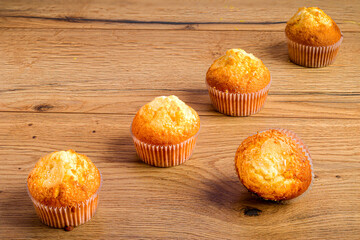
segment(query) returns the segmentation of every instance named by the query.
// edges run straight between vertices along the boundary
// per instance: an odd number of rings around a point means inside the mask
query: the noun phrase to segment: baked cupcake
[[[137,113],[132,122],[131,131],[136,150],[141,160],[150,165],[161,167],[166,167],[175,166],[183,163],[192,155],[200,128],[200,118],[196,111],[175,96],[168,97],[162,96],[157,98],[142,107]]]
[[[35,167],[29,175],[27,181],[28,192],[33,203],[38,216],[44,224],[57,228],[74,227],[89,221],[95,213],[98,205],[98,194],[101,184],[101,175],[99,171],[89,158],[85,155],[79,154],[72,150],[62,151],[52,153],[42,158],[36,163]]]
[[[289,57],[291,61],[299,65],[307,67],[323,67],[329,65],[334,61],[340,47],[343,38],[340,30],[336,23],[325,13],[320,9],[316,7],[312,7],[308,8],[304,7],[299,9],[298,12],[288,21],[285,30],[286,35],[288,42]]]
[[[249,137],[243,141],[236,152],[235,161],[235,167],[241,182],[249,191],[264,199],[276,201],[285,200],[289,200],[297,197],[304,193],[309,187],[313,179],[312,162],[308,149],[298,137],[293,133],[287,130],[279,129],[281,130],[269,130],[261,132]]]
[[[260,59],[251,54],[246,53],[243,49],[231,49],[226,52],[226,55],[219,58],[214,62],[208,70],[206,76],[206,82],[211,101],[215,109],[221,113],[232,116],[246,116],[257,113],[261,109],[265,102],[271,83],[271,77],[269,71]]]

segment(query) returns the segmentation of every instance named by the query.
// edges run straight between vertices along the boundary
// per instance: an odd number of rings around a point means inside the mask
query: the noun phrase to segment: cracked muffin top
[[[143,106],[137,113],[132,122],[132,133],[136,138],[145,143],[157,145],[171,145],[180,143],[195,135],[200,130],[200,120],[199,116],[195,110],[186,104],[177,97],[172,95],[167,97],[165,96],[156,97],[153,101]]]
[[[208,70],[206,76],[206,80],[209,86],[218,90],[231,93],[249,93],[256,92],[264,88],[269,84],[271,79],[269,71],[260,59],[251,54],[246,53],[243,49],[229,49],[225,55],[215,60]]]
[[[298,9],[297,13],[288,21],[285,30],[287,37],[291,40],[297,43],[306,45],[311,46],[327,46],[332,45],[339,41],[342,35],[340,30],[336,23],[324,12],[320,8],[314,7],[303,7]]]
[[[74,206],[90,198],[96,193],[100,186],[101,182],[101,176],[99,171],[89,158],[85,155],[79,154],[72,150],[55,152],[43,157],[38,161],[28,177],[27,183],[29,191],[32,197],[39,202],[48,206],[55,207]]]
[[[235,166],[241,182],[248,190],[265,199],[275,201],[292,199],[300,195],[306,191],[310,185],[312,180],[312,170],[310,161],[306,156],[301,147],[289,135],[277,130],[268,130],[249,137],[243,141],[236,152],[235,161]]]

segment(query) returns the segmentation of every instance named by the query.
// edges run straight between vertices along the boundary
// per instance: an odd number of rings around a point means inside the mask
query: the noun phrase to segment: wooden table
[[[325,10],[338,24],[345,36],[337,60],[332,66],[318,69],[303,68],[289,62],[284,32],[286,22],[306,1],[275,1],[271,4],[264,0],[232,1],[144,1],[49,1],[45,2],[0,1],[0,162],[0,238],[117,239],[121,238],[208,239],[345,239],[359,239],[360,231],[360,27],[360,2],[351,0],[343,1],[325,1],[314,4]],[[239,144],[248,136],[261,130],[280,127],[295,131],[308,145],[312,154],[316,176],[311,191],[304,197],[290,204],[277,204],[256,199],[247,192],[238,180],[234,167],[234,154]],[[101,171],[104,179],[98,212],[91,221],[69,232],[44,226],[38,219],[26,191],[26,178],[40,157],[53,151],[72,149],[89,156]],[[199,112],[201,117],[202,127],[194,154],[190,160],[181,166],[164,169],[152,167],[142,163],[136,155],[129,130],[132,119],[140,107],[157,96],[175,94]],[[272,73],[273,82],[263,111],[251,117],[228,117],[213,111],[204,82],[206,71],[212,62],[231,48],[241,48],[260,57]]]

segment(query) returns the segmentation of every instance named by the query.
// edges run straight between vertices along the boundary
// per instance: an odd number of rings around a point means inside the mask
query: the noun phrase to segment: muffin
[[[293,133],[287,130],[282,129],[278,130],[273,129],[261,132],[249,137],[242,142],[237,151],[235,157],[235,167],[241,182],[249,191],[264,199],[276,201],[289,200],[297,197],[304,193],[309,187],[313,179],[312,162],[308,149],[298,137]]]
[[[132,122],[131,131],[136,150],[141,160],[150,165],[161,167],[166,167],[175,166],[183,163],[192,155],[200,128],[200,118],[196,111],[175,96],[162,96],[157,98],[142,107],[137,113]]]
[[[85,155],[79,154],[72,150],[62,151],[54,152],[40,159],[36,164],[34,168],[29,175],[27,181],[28,192],[33,203],[38,216],[44,224],[57,228],[74,227],[89,221],[95,213],[98,205],[98,194],[101,184],[101,175],[99,171],[89,158]]]
[[[329,65],[334,61],[340,47],[343,38],[340,30],[336,23],[325,13],[320,9],[316,7],[312,7],[308,8],[305,7],[299,8],[298,12],[288,21],[285,30],[288,43],[289,56],[290,60],[296,64],[307,67],[323,67]]]
[[[271,77],[269,71],[260,59],[251,54],[246,53],[243,49],[231,49],[227,51],[225,55],[215,60],[208,70],[206,76],[206,82],[211,101],[215,109],[221,113],[232,116],[246,116],[257,113],[261,109],[265,102],[271,83]]]

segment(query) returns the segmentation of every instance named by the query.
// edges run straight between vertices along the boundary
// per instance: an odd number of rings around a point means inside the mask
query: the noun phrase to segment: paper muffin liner
[[[248,116],[256,113],[260,111],[264,104],[266,100],[270,86],[271,86],[271,79],[269,84],[264,88],[256,92],[250,93],[230,93],[221,91],[214,88],[208,85],[207,80],[206,83],[212,104],[217,111],[226,115],[235,116]]]
[[[334,62],[341,45],[344,36],[341,36],[340,40],[334,44],[329,46],[319,46],[315,47],[313,46],[309,46],[297,43],[287,38],[289,56],[290,60],[296,64],[307,67],[313,67],[315,68],[328,66]]]
[[[285,134],[293,140],[294,140],[296,144],[300,147],[302,151],[305,155],[310,164],[311,168],[311,173],[312,177],[311,182],[306,191],[300,195],[294,198],[286,200],[281,200],[277,201],[269,199],[264,198],[258,195],[254,192],[249,191],[255,196],[261,199],[268,201],[275,202],[283,204],[288,204],[297,201],[306,195],[311,189],[313,184],[314,178],[313,164],[312,161],[309,149],[308,148],[298,136],[298,135],[291,131],[286,129],[278,128],[273,129],[277,130]],[[271,129],[259,132],[260,133],[269,131]]]
[[[177,144],[164,146],[162,145],[156,145],[150,144],[143,142],[138,139],[133,135],[132,131],[130,131],[135,145],[136,151],[141,160],[146,163],[153,166],[160,167],[167,167],[176,166],[181,164],[187,161],[191,156],[195,147],[197,138],[200,131],[200,130],[193,136],[186,140],[182,142]]]
[[[75,227],[85,223],[91,219],[94,215],[97,209],[99,200],[99,196],[98,194],[101,187],[101,183],[99,188],[95,194],[94,194],[88,199],[73,206],[56,207],[48,206],[39,202],[33,198],[27,187],[27,191],[32,201],[35,208],[36,212],[42,223],[55,228]]]

